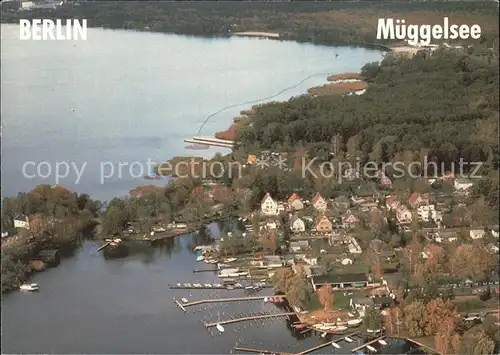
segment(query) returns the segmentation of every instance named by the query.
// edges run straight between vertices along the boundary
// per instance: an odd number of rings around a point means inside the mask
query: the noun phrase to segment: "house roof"
[[[14,216],[14,220],[22,221],[27,222],[28,222],[28,220],[27,216],[26,216],[23,214],[18,214],[15,218]]]
[[[266,200],[267,199],[269,198],[274,201],[269,193],[266,193],[261,201],[261,203],[264,203]]]
[[[324,199],[319,192],[317,192],[311,201],[311,202],[313,205],[320,201],[325,201]]]
[[[336,198],[335,197],[335,202],[340,203],[350,203],[350,201],[348,197],[343,195],[341,196],[340,196]]]
[[[288,203],[290,204],[297,200],[301,200],[300,196],[296,193],[294,192],[288,199]]]
[[[354,273],[352,274],[347,274],[329,275],[313,276],[313,284],[322,284],[341,283],[364,282],[369,281],[366,275],[362,273]]]
[[[296,215],[294,215],[291,217],[290,222],[292,225],[295,221],[299,220],[302,220],[299,216],[295,214]]]
[[[390,195],[386,197],[386,205],[388,206],[392,206],[394,203],[398,202],[396,200],[396,197],[394,195]]]
[[[325,218],[331,225],[332,223],[329,219],[325,214],[321,214],[317,216],[315,222],[316,225],[323,221]]]

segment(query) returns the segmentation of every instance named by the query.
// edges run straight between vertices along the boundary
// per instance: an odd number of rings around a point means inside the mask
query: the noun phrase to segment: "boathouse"
[[[369,281],[367,275],[360,273],[358,274],[350,274],[330,275],[312,276],[311,280],[313,288],[315,291],[322,286],[327,285],[331,285],[334,289],[353,288],[362,288],[367,286]]]

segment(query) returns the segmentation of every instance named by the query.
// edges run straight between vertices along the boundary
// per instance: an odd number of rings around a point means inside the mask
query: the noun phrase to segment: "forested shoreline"
[[[2,23],[16,23],[22,18],[28,19],[35,18],[83,18],[88,19],[89,26],[117,29],[143,30],[157,32],[202,36],[228,36],[231,32],[250,31],[278,32],[281,39],[320,44],[391,44],[392,40],[376,40],[377,24],[378,18],[405,18],[407,23],[420,24],[442,24],[443,17],[449,17],[451,22],[458,23],[480,24],[483,35],[481,40],[489,45],[498,47],[498,26],[497,5],[493,2],[368,2],[213,2],[148,2],[144,1],[110,2],[95,1],[76,3],[68,2],[53,10],[41,9],[34,9],[30,11],[18,11],[12,3],[2,3]]]

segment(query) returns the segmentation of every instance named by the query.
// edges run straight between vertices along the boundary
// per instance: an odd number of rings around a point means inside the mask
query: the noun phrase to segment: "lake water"
[[[207,116],[227,106],[242,103],[213,117],[203,129],[202,134],[209,135],[226,128],[239,111],[251,105],[244,103],[266,97],[281,100],[304,93],[310,87],[325,83],[326,75],[359,70],[365,63],[382,59],[381,52],[361,48],[316,46],[307,44],[241,38],[221,39],[204,39],[181,36],[96,29],[89,29],[87,42],[18,41],[18,25],[2,25],[1,79],[2,155],[2,197],[31,189],[39,183],[55,184],[54,170],[57,162],[73,163],[79,169],[86,163],[79,183],[74,171],[58,183],[76,191],[90,193],[94,198],[109,199],[147,182],[142,179],[148,158],[157,162],[194,152],[185,149],[184,138],[195,135]],[[97,252],[98,244],[88,241],[73,257],[63,260],[60,266],[34,276],[32,281],[41,284],[41,292],[32,294],[14,293],[6,296],[2,303],[2,353],[192,353],[229,353],[236,345],[280,351],[298,352],[322,342],[317,335],[298,340],[287,327],[286,320],[266,321],[263,325],[242,323],[228,326],[223,336],[208,332],[199,321],[213,321],[244,313],[279,311],[273,306],[259,301],[192,307],[186,315],[173,302],[173,297],[194,299],[241,295],[245,291],[192,291],[170,290],[168,285],[180,282],[218,282],[212,273],[191,273],[197,265],[192,247],[201,241],[191,236],[173,239],[161,247],[147,248],[123,260],[106,260]],[[47,162],[53,173],[46,178],[30,178],[23,176],[22,166],[27,162],[39,163]],[[113,164],[116,170],[113,177],[101,183],[101,163]],[[136,163],[132,175],[126,166],[118,176],[118,162]],[[195,151],[209,157],[218,150]],[[331,346],[317,352],[334,352]],[[35,169],[30,165],[26,173],[32,175]],[[349,351],[346,344],[339,352]],[[45,165],[42,175],[49,173]]]
[[[117,30],[89,29],[87,41],[20,41],[18,25],[2,25],[1,79],[2,155],[2,196],[9,196],[31,189],[39,183],[60,184],[75,191],[89,193],[96,198],[108,200],[118,195],[124,195],[135,186],[151,183],[142,177],[148,174],[148,162],[162,162],[174,156],[200,154],[208,157],[223,149],[213,148],[207,151],[189,151],[182,139],[196,135],[206,117],[228,106],[237,105],[212,117],[201,131],[201,135],[211,135],[228,127],[239,111],[250,107],[250,102],[265,98],[283,100],[305,93],[307,88],[325,83],[328,74],[357,71],[366,63],[381,60],[381,52],[362,48],[320,46],[290,42],[244,38],[209,39],[181,36]],[[66,169],[62,162],[68,163],[70,167],[67,177],[56,180],[55,173],[58,161],[60,176],[64,176]],[[40,166],[39,175],[35,166]]]

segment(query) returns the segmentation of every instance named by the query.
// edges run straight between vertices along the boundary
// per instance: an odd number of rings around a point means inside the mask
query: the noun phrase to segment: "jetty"
[[[275,296],[256,296],[242,297],[230,298],[210,299],[200,300],[186,303],[185,302],[184,307],[192,306],[207,303],[228,302],[243,301],[262,300],[266,298],[273,297],[279,297],[284,298],[287,296],[282,295],[279,295]]]
[[[207,323],[204,324],[207,328],[216,326],[218,324],[223,325],[240,322],[247,321],[263,319],[270,318],[295,315],[295,313],[293,312],[286,312],[288,313],[284,313],[270,314],[254,316],[244,317],[222,321]]]
[[[271,354],[290,355],[294,355],[294,353],[282,352],[272,351],[268,350],[264,350],[249,348],[239,347],[235,347],[235,350],[238,351],[251,353],[266,354]]]
[[[203,144],[203,145],[219,147],[228,148],[232,149],[236,143],[235,141],[219,139],[218,138],[210,137],[194,136],[196,137],[191,138],[187,138],[183,141],[187,143],[198,144]]]
[[[318,345],[299,353],[296,355],[301,355],[310,353],[325,347],[330,346],[331,346],[332,343],[336,343],[343,340],[347,337],[352,337],[358,334],[359,334],[359,332],[355,332],[343,336],[334,340]],[[356,350],[355,348],[353,351]]]
[[[207,268],[205,269],[195,269],[194,268],[193,273],[210,272],[216,272],[220,270],[217,268]]]
[[[183,305],[177,300],[174,299],[174,301],[181,309],[182,310],[187,313],[187,311]]]
[[[277,39],[280,37],[279,33],[264,32],[252,31],[248,31],[244,32],[236,32],[231,34],[234,36],[254,37],[268,38],[272,38]]]
[[[362,345],[357,347],[353,349],[352,348],[352,352],[354,352],[364,348],[365,347],[374,343],[378,342],[378,341],[383,339],[387,337],[386,336],[382,336],[363,344]]]

